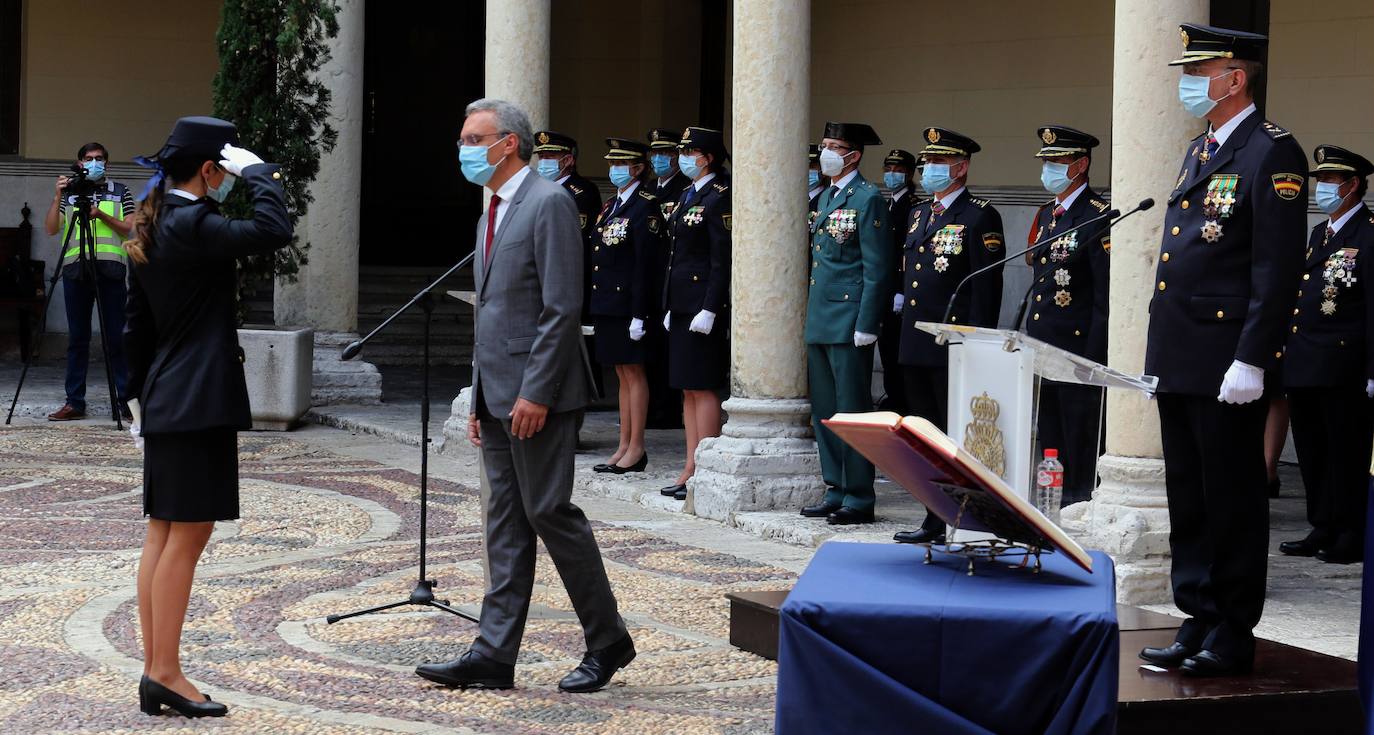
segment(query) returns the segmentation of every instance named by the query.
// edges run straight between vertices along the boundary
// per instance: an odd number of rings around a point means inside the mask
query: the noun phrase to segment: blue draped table
[[[779,735],[807,733],[1058,734],[1115,732],[1117,706],[1119,646],[1112,561],[1102,552],[1092,552],[1094,574],[1087,573],[1060,554],[1042,554],[1042,572],[1009,568],[1009,561],[977,562],[975,577],[968,577],[966,561],[936,554],[931,565],[923,565],[923,549],[905,545],[830,542],[820,548],[786,600],[781,612],[776,731]]]

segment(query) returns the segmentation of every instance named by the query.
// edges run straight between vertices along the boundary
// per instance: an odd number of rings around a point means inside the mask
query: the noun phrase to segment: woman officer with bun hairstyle
[[[237,431],[251,428],[250,410],[236,328],[236,258],[280,249],[290,243],[292,231],[278,168],[237,146],[234,124],[208,116],[178,119],[169,139],[155,157],[138,161],[159,170],[149,183],[126,248],[132,263],[125,335],[136,440],[144,449],[143,506],[149,520],[138,573],[137,594],[145,663],[139,690],[141,710],[148,714],[160,714],[164,705],[188,717],[223,716],[228,708],[205,697],[182,673],[179,645],[195,568],[216,521],[238,519]],[[243,221],[224,217],[218,206],[239,180],[251,189],[254,217]]]

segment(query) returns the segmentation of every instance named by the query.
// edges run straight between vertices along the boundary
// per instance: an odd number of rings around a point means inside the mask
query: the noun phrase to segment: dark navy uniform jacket
[[[1205,132],[1189,144],[1174,192],[1169,197],[1150,313],[1144,372],[1159,377],[1158,391],[1201,396],[1217,396],[1224,374],[1234,359],[1270,371],[1278,366],[1289,329],[1303,252],[1299,245],[1306,225],[1307,167],[1304,152],[1288,131],[1264,120],[1256,110],[1240,123],[1209,161],[1202,161]],[[1204,234],[1204,224],[1214,221],[1217,225]]]
[[[561,185],[573,196],[579,215],[579,223],[584,245],[584,270],[583,322],[589,314],[590,302],[591,270],[589,264],[596,235],[595,221],[602,204],[600,194],[595,184],[574,172]]]
[[[941,367],[948,365],[947,347],[936,344],[934,336],[915,328],[916,321],[942,321],[951,294],[960,281],[971,272],[1004,257],[1005,245],[1000,214],[987,200],[975,197],[967,189],[940,215],[932,217],[933,200],[922,202],[912,209],[902,254],[902,286],[904,295],[899,363],[908,366]],[[975,279],[961,289],[952,314],[952,323],[975,326],[996,327],[1000,311],[1003,280],[1000,267]]]
[[[1374,299],[1367,295],[1366,288],[1374,277],[1374,217],[1362,203],[1328,242],[1326,237],[1327,219],[1313,227],[1297,292],[1297,304],[1292,317],[1283,364],[1283,378],[1286,387],[1363,387],[1366,381],[1374,377]]]
[[[1109,210],[1108,204],[1090,187],[1085,187],[1057,220],[1052,216],[1058,202],[1053,200],[1039,209],[1031,230],[1030,244],[1048,238],[1051,242],[1033,251],[1032,272],[1033,276],[1025,331],[1030,336],[1100,363],[1106,363],[1109,304],[1109,268],[1110,232],[1108,218],[1066,234],[1070,228],[1104,214]],[[1054,239],[1055,232],[1066,233]]]
[[[902,257],[911,211],[918,202],[919,198],[914,187],[908,184],[902,195],[891,200],[888,209],[889,214],[888,219],[892,234],[895,279],[894,283],[899,285],[902,274]]]
[[[666,221],[671,215],[683,191],[691,182],[683,173],[677,172],[665,183],[660,183],[656,176],[648,186],[648,191],[656,196],[662,219]]]
[[[656,196],[641,184],[618,209],[619,197],[614,196],[607,200],[596,220],[597,239],[592,249],[590,313],[597,316],[613,316],[648,320],[657,281],[655,266],[665,233]]]
[[[667,224],[671,239],[670,256],[663,295],[663,307],[669,311],[693,315],[702,310],[710,311],[718,316],[728,308],[730,290],[731,250],[730,218],[731,214],[730,179],[726,173],[720,171],[698,193],[692,185],[684,189]]]

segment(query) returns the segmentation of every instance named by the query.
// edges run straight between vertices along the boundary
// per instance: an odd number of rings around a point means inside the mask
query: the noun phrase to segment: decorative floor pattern
[[[685,546],[637,529],[595,524],[611,580],[640,655],[604,693],[576,696],[561,694],[555,683],[582,658],[584,643],[566,594],[547,556],[540,552],[537,585],[514,691],[463,692],[434,687],[411,674],[415,663],[455,658],[472,638],[475,625],[447,614],[407,608],[326,625],[323,616],[406,598],[414,582],[418,512],[416,475],[377,463],[341,457],[284,437],[247,433],[240,438],[242,519],[219,524],[198,573],[182,646],[189,675],[233,710],[228,718],[212,721],[146,717],[136,710],[135,685],[141,666],[133,583],[143,532],[140,489],[141,457],[126,436],[104,428],[40,426],[0,430],[0,732],[142,732],[347,733],[414,732],[544,733],[755,733],[771,729],[776,665],[728,646],[727,590],[787,588],[792,573],[737,557]],[[477,491],[432,478],[429,563],[439,596],[476,613],[483,585]]]

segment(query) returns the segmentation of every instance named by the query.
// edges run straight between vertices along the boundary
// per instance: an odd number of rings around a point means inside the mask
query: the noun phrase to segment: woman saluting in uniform
[[[148,165],[159,169],[150,183],[126,247],[132,262],[125,337],[130,371],[130,395],[138,401],[133,431],[144,446],[143,510],[149,520],[136,584],[145,663],[139,690],[141,711],[159,715],[164,704],[189,717],[225,715],[227,708],[203,695],[184,675],[179,661],[179,644],[195,567],[217,521],[238,519],[237,431],[252,427],[236,326],[236,258],[269,252],[287,245],[293,234],[277,167],[238,147],[234,124],[213,117],[189,117],[178,120],[167,142]],[[239,179],[252,188],[254,219],[233,221],[220,214],[218,206]]]

